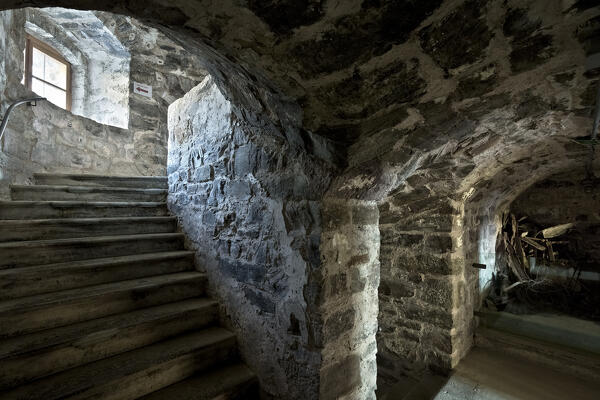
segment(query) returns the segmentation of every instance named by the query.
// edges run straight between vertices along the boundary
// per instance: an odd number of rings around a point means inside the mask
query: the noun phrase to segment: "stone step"
[[[194,253],[189,251],[175,251],[170,252],[139,254],[117,257],[111,257],[26,267],[15,268],[0,270],[0,300],[4,300],[88,286],[139,278],[194,270]]]
[[[32,185],[11,185],[11,200],[18,200],[59,201],[73,200],[86,201],[126,201],[149,202],[164,202],[167,196],[168,190],[164,189],[148,189],[113,187],[68,186]]]
[[[175,217],[164,216],[162,217],[123,217],[101,218],[81,218],[47,219],[14,220],[0,221],[3,228],[0,232],[0,242],[13,241],[51,239],[116,235],[125,235],[155,233],[167,233],[177,231],[177,221]]]
[[[67,325],[142,308],[178,301],[200,296],[205,293],[206,279],[205,275],[197,272],[185,272],[99,285],[9,300],[0,302],[0,337],[9,337]]]
[[[217,302],[205,298],[187,300],[97,319],[76,324],[42,331],[5,340],[0,343],[0,391],[20,385],[32,380],[138,348],[172,337],[215,324],[217,320]]]
[[[256,400],[260,399],[258,382],[256,376],[244,365],[240,363],[222,367],[216,371],[197,375],[140,398],[139,400],[163,400],[167,399],[188,400],[204,400],[233,399]]]
[[[10,268],[57,263],[90,259],[179,250],[183,250],[183,233],[162,233],[155,234],[89,237],[79,238],[27,241],[8,242],[0,243],[0,270]]]
[[[43,219],[66,218],[94,218],[117,217],[139,217],[162,216],[168,215],[167,207],[165,202],[95,202],[73,201],[0,201],[0,220]]]
[[[494,329],[479,327],[475,335],[475,346],[495,350],[501,349],[506,354],[527,359],[545,366],[557,371],[575,375],[579,377],[600,383],[600,355],[590,352],[562,345]]]
[[[105,186],[118,187],[141,188],[147,188],[168,189],[168,181],[166,176],[135,176],[131,177],[125,176],[80,175],[72,174],[36,173],[34,176],[36,184],[41,185],[87,186]]]
[[[29,383],[2,394],[2,400],[41,400],[74,399],[133,400],[183,380],[199,372],[212,369],[233,359],[236,355],[234,334],[220,328],[211,328],[175,338],[74,368]]]

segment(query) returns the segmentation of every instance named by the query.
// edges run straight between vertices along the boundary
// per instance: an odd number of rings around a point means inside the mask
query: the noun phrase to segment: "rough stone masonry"
[[[2,169],[0,180],[0,198],[8,196],[8,184],[29,182],[34,172],[62,172],[127,175],[164,175],[166,170],[167,136],[167,106],[207,76],[196,58],[155,30],[125,16],[98,14],[104,25],[93,14],[72,12],[65,14],[76,19],[71,24],[85,37],[94,37],[98,43],[108,43],[102,51],[110,51],[114,46],[105,36],[111,36],[127,53],[127,69],[115,71],[123,62],[111,67],[91,64],[103,54],[96,48],[88,50],[91,54],[83,54],[76,46],[85,46],[87,42],[81,43],[60,24],[67,24],[50,12],[35,8],[2,12],[0,48],[5,56],[0,67],[1,73],[2,113],[13,100],[33,96],[20,82],[24,74],[23,55],[26,33],[36,34],[51,44],[59,40],[74,58],[66,57],[74,63],[74,80],[78,80],[76,68],[81,67],[81,92],[85,92],[86,100],[75,106],[79,111],[75,115],[49,103],[40,103],[35,107],[19,107],[13,111],[3,141],[0,145],[0,165]],[[114,91],[124,89],[125,130],[114,126],[122,117],[122,110],[111,102],[118,98],[102,91],[91,83],[99,84],[107,80],[117,80],[124,88],[110,88]],[[128,90],[132,80],[154,85],[154,95],[152,99],[143,98]],[[101,29],[90,23],[91,18],[96,23],[114,30],[114,37],[106,27],[94,36],[93,29]],[[74,103],[83,94],[74,92]],[[118,113],[118,118],[111,120],[109,115]],[[55,14],[64,17],[64,13],[55,10]],[[37,27],[38,31],[31,31],[31,26]],[[114,78],[116,72],[124,75]]]
[[[423,370],[448,371],[471,347],[482,278],[470,265],[494,257],[486,237],[495,237],[497,215],[529,186],[556,173],[582,168],[589,150],[571,139],[589,135],[598,73],[585,73],[585,57],[595,52],[600,31],[600,7],[590,0],[543,0],[309,1],[204,1],[44,0],[35,4],[104,10],[134,16],[153,26],[200,59],[211,78],[193,89],[171,112],[169,158],[170,204],[198,253],[198,266],[205,269],[231,325],[242,341],[242,355],[256,371],[266,394],[278,398],[332,398],[373,399],[377,388],[404,374],[419,375]],[[7,0],[1,8],[21,7],[29,1]]]

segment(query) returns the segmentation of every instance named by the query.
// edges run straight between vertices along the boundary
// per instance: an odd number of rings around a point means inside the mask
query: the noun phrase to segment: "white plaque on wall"
[[[150,98],[152,98],[152,86],[136,82],[133,82],[133,89],[134,93]]]

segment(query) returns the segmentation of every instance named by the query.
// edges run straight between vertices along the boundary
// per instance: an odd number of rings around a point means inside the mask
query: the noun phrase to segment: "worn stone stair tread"
[[[108,186],[81,186],[59,185],[10,185],[11,197],[14,200],[77,200],[81,199],[88,200],[120,201],[125,200],[150,201],[161,201],[167,198],[168,189],[144,188],[139,188]]]
[[[217,322],[217,302],[208,298],[197,298],[143,309],[102,318],[7,339],[0,343],[0,390],[19,385],[31,380],[148,345],[188,332],[205,328]]]
[[[128,179],[151,180],[157,180],[160,181],[169,179],[167,176],[158,176],[124,175],[111,175],[89,174],[82,174],[60,173],[40,172],[38,173],[34,173],[34,177],[66,177],[76,179],[94,179],[98,178],[121,179]]]
[[[150,185],[162,188],[166,188],[168,184],[166,176],[109,176],[89,174],[82,175],[74,174],[48,173],[34,173],[35,182],[44,184],[53,183],[69,184],[72,182],[81,185],[92,185],[105,186],[114,184],[117,185],[126,185],[129,187],[139,187],[141,186],[146,187]]]
[[[5,220],[12,220],[71,217],[125,216],[154,215],[159,215],[163,216],[168,215],[167,206],[166,202],[115,201],[45,200],[14,200],[12,201],[0,201],[0,219]]]
[[[0,337],[8,337],[37,331],[116,314],[142,308],[200,296],[205,293],[206,275],[195,271],[149,277],[85,287],[8,300],[0,302]]]
[[[155,234],[122,235],[109,235],[97,237],[66,238],[29,241],[15,241],[0,243],[0,249],[12,247],[36,247],[42,245],[57,245],[73,243],[105,242],[120,240],[133,240],[137,238],[148,238],[179,237],[183,237],[183,233],[159,233]]]
[[[173,232],[176,228],[176,218],[171,216],[147,216],[145,217],[108,217],[86,218],[64,218],[42,219],[4,220],[0,220],[4,229],[0,233],[0,241],[35,240],[41,237],[64,238],[89,235],[100,236],[109,233],[127,234],[146,233],[166,233]]]
[[[137,289],[162,283],[162,284],[184,279],[188,279],[193,277],[204,276],[201,272],[184,272],[175,274],[162,275],[154,277],[150,277],[91,286],[68,290],[26,297],[0,302],[0,313],[11,312],[21,312],[33,308],[44,307],[53,304],[61,304],[65,302],[75,301],[76,299],[92,297],[101,294],[106,294],[115,291],[119,291],[131,289]]]
[[[105,332],[167,317],[184,313],[190,310],[210,308],[217,305],[216,301],[206,297],[201,297],[174,302],[124,313],[95,319],[74,324],[50,329],[3,340],[0,344],[0,364],[2,359],[29,354],[36,353],[42,350],[77,341],[91,334],[95,335],[85,340],[96,341]]]
[[[230,332],[222,328],[209,328],[198,332],[181,336],[64,371],[23,385],[0,395],[3,400],[51,400],[69,398],[73,399],[96,398],[104,398],[103,394],[114,393],[117,386],[120,392],[119,399],[134,399],[158,389],[191,376],[196,371],[224,361],[212,355],[203,357],[201,352],[222,347],[228,354],[220,354],[221,358],[230,358],[235,344],[235,336]],[[161,373],[175,375],[164,378],[160,377]],[[184,365],[173,371],[173,367],[178,367],[179,362]]]
[[[56,190],[62,190],[73,193],[86,193],[119,192],[148,193],[167,193],[168,189],[158,188],[140,188],[122,187],[100,186],[83,186],[61,185],[19,185],[14,184],[10,185],[11,190],[39,191]]]
[[[20,251],[27,251],[28,253],[32,250],[40,249],[63,248],[72,248],[77,247],[85,249],[95,246],[104,246],[112,244],[121,244],[125,242],[148,241],[158,241],[162,240],[183,242],[184,234],[176,232],[174,233],[160,233],[144,234],[122,235],[100,236],[69,238],[40,240],[22,241],[13,241],[0,243],[0,252],[16,251],[12,257],[25,256],[25,254],[21,255]],[[4,262],[0,258],[0,269],[7,268],[13,268],[23,266],[48,263],[35,262],[26,260],[25,257],[16,261],[7,256]],[[139,253],[149,253],[150,251],[139,252],[139,249],[127,247],[128,254],[118,254],[125,255]],[[79,258],[77,259],[96,258],[101,258],[97,256]],[[68,260],[61,260],[60,262],[72,260],[77,260],[72,258]],[[48,255],[54,255],[49,253]]]
[[[84,206],[93,207],[161,207],[166,206],[167,202],[154,202],[132,201],[85,201],[63,200],[0,200],[0,207],[34,206],[37,205],[47,205],[58,208],[67,208]]]
[[[256,376],[248,367],[243,364],[240,363],[221,367],[217,371],[196,375],[140,398],[139,400],[164,400],[168,399],[187,400],[210,400],[224,397],[218,397],[226,395],[228,399],[258,399],[258,385]]]
[[[70,289],[106,283],[190,270],[194,269],[193,261],[194,251],[167,251],[166,252],[138,254],[123,256],[99,258],[33,266],[27,266],[0,270],[0,300]],[[169,262],[167,266],[154,268],[154,263]],[[187,267],[183,268],[176,261],[181,260],[184,265],[187,260]]]
[[[10,226],[49,225],[59,224],[62,225],[78,225],[99,224],[119,222],[132,222],[130,223],[145,222],[176,221],[176,217],[170,216],[151,216],[147,217],[107,217],[85,218],[57,218],[39,219],[17,220],[10,220],[2,221],[5,227],[7,223]]]

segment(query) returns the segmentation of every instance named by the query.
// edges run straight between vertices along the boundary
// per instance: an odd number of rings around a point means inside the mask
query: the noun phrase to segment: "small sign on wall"
[[[133,89],[134,93],[150,98],[152,98],[152,86],[136,82],[133,82]]]

